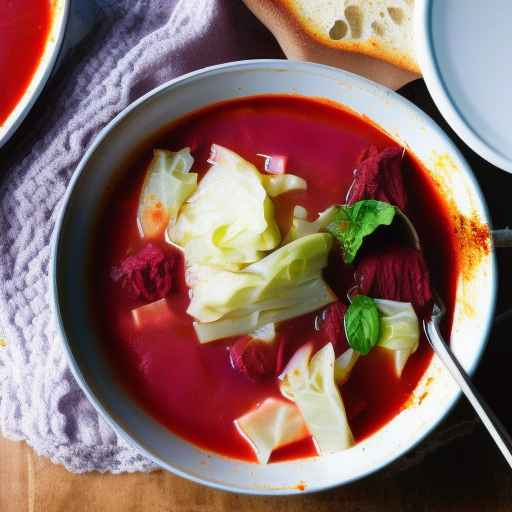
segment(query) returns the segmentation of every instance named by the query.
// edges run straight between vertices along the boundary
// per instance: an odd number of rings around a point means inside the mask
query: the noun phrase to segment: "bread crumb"
[[[346,8],[344,12],[351,29],[351,34],[353,39],[357,39],[361,38],[362,33],[363,21],[363,12],[358,5],[351,5]]]
[[[348,31],[348,27],[346,22],[343,20],[336,20],[329,32],[329,37],[334,40],[339,40],[343,38],[344,38]]]
[[[380,23],[376,21],[372,22],[371,26],[377,36],[383,37],[385,33],[385,29],[383,25]]]
[[[387,10],[389,14],[392,21],[398,25],[401,25],[404,19],[404,13],[401,8],[395,7],[388,7]]]

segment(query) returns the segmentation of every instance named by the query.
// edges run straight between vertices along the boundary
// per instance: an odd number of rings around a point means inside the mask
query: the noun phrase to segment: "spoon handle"
[[[497,248],[501,248],[512,247],[512,229],[508,228],[493,230],[492,233],[493,245]]]
[[[472,406],[500,450],[510,467],[512,467],[512,440],[504,426],[496,416],[485,401],[476,390],[470,380],[469,377],[439,333],[438,323],[434,317],[429,321],[424,323],[424,328],[427,338],[434,350],[458,385]]]

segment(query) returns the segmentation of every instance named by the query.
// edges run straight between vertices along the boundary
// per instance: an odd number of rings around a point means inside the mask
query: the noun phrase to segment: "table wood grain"
[[[417,466],[402,470],[396,465],[351,485],[318,494],[287,497],[251,497],[208,489],[163,471],[157,471],[150,474],[135,474],[115,475],[94,473],[79,475],[69,473],[61,466],[53,465],[48,459],[38,456],[23,443],[0,439],[0,511],[5,512],[94,512],[98,511],[121,512],[149,511],[196,512],[265,512],[371,512],[375,511],[422,512],[507,512],[512,510],[512,481],[509,471],[483,430],[477,427],[472,435],[464,437],[429,455]],[[471,411],[463,407],[462,414],[471,415]]]

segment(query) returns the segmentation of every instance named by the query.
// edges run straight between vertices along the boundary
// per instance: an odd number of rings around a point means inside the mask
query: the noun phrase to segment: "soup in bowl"
[[[53,256],[53,289],[57,315],[75,376],[94,404],[120,434],[165,468],[202,483],[240,492],[272,494],[322,489],[358,478],[392,461],[420,440],[446,413],[459,392],[433,355],[422,333],[421,322],[430,316],[433,289],[440,293],[448,309],[443,332],[463,365],[471,372],[481,354],[494,299],[494,271],[485,206],[469,169],[449,140],[428,118],[396,94],[351,74],[311,64],[276,61],[253,61],[214,67],[181,78],[151,92],[117,117],[102,133],[82,161],[70,187],[58,227]],[[402,232],[404,214],[419,232],[423,250],[414,248]]]
[[[2,91],[0,98],[0,147],[4,144],[19,126],[44,87],[51,73],[61,47],[68,14],[69,0],[11,0],[0,3],[0,87]]]

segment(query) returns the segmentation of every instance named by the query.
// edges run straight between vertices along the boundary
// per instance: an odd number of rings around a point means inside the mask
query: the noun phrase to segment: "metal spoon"
[[[461,389],[479,417],[503,455],[511,468],[512,466],[512,440],[505,428],[472,384],[469,377],[441,335],[440,323],[446,311],[445,307],[437,292],[433,289],[433,310],[430,319],[422,321],[425,334],[434,351]],[[492,231],[494,247],[512,247],[512,230],[508,229]],[[421,250],[420,240],[412,222],[404,213],[397,209],[399,216],[408,233],[410,240],[417,249]]]

